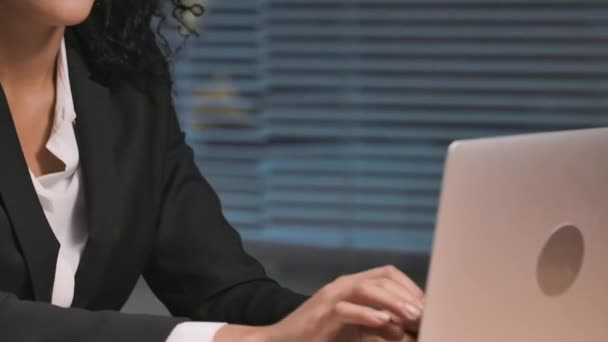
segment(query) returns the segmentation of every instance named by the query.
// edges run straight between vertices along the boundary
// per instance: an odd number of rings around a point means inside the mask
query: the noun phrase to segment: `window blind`
[[[191,42],[176,66],[177,108],[189,142],[195,150],[199,167],[220,194],[227,216],[248,241],[421,253],[429,252],[446,147],[455,139],[608,125],[608,3],[600,1],[556,0],[219,0],[205,2],[208,12],[202,20],[202,38]]]

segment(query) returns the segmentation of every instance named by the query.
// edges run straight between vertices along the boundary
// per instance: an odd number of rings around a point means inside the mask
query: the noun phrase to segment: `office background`
[[[200,38],[190,39],[175,63],[176,106],[189,142],[194,149],[199,167],[219,193],[228,219],[241,232],[247,249],[265,263],[270,274],[293,289],[310,293],[336,276],[388,263],[396,264],[423,285],[426,275],[446,147],[454,139],[601,126],[608,124],[608,3],[603,1],[552,0],[206,0],[207,13],[200,20],[185,14],[185,24],[198,27]],[[163,313],[163,309],[142,282],[124,311]]]

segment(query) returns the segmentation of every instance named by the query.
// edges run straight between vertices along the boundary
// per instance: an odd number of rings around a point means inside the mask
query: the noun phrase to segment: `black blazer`
[[[279,286],[268,277],[260,264],[244,252],[239,236],[222,215],[218,197],[195,166],[192,151],[185,143],[176,118],[168,86],[159,86],[153,95],[140,91],[128,82],[115,82],[107,86],[91,79],[89,69],[77,49],[67,46],[70,78],[77,117],[75,127],[81,158],[88,218],[89,237],[76,276],[74,308],[64,309],[49,305],[59,244],[47,222],[31,181],[5,96],[0,91],[0,340],[14,342],[138,341],[163,342],[177,324],[187,319],[256,325],[269,324],[280,320],[303,302],[305,298]],[[159,298],[177,318],[122,314],[118,312],[129,297],[141,273]]]

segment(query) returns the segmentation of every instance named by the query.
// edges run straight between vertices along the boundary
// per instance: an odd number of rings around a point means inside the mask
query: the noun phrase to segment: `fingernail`
[[[403,319],[400,316],[396,315],[391,315],[391,321],[396,324],[399,325],[403,325],[405,323]]]
[[[406,316],[410,318],[411,319],[416,320],[420,318],[422,314],[421,310],[417,307],[413,305],[408,303],[409,304],[405,304],[404,309]]]
[[[374,309],[373,315],[376,320],[384,322],[390,320],[390,314],[389,314],[386,312],[375,310]]]

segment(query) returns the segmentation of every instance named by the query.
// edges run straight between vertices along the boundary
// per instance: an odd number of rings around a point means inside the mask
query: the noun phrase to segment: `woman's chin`
[[[94,0],[66,0],[60,1],[54,0],[49,2],[52,6],[49,6],[48,18],[52,21],[54,21],[56,25],[65,26],[72,26],[80,23],[87,19],[91,12]]]
[[[83,22],[90,14],[95,0],[1,0],[3,7],[2,9],[8,16],[12,10],[15,16],[20,18],[29,17],[30,22],[44,25],[61,26],[71,26]]]
[[[73,16],[65,17],[57,23],[59,27],[60,26],[73,26],[81,23],[87,19],[88,15],[89,14],[82,16]]]

